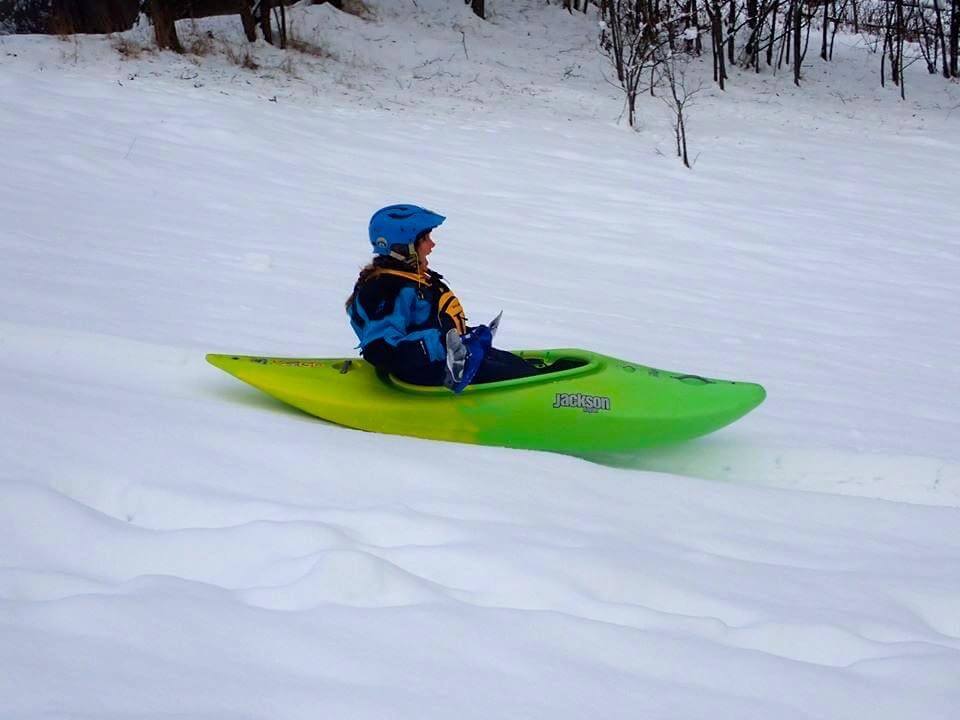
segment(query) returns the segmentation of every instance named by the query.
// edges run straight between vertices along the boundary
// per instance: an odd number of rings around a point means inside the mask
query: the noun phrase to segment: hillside
[[[0,36],[0,407],[0,715],[12,717],[487,718],[949,718],[960,704],[960,531],[957,269],[958,88],[913,69],[908,100],[875,85],[875,60],[853,35],[837,39],[842,62],[811,68],[800,90],[784,75],[738,73],[723,94],[706,82],[690,111],[693,171],[674,158],[667,108],[647,98],[636,133],[623,125],[621,100],[595,47],[596,20],[530,2],[498,3],[486,24],[455,2],[378,0],[364,19],[321,6],[294,9],[293,21],[312,52],[283,53],[258,42],[245,69],[236,18],[212,18],[182,32],[214,39],[203,57],[144,51],[146,28],[117,37]],[[768,401],[744,420],[699,442],[628,456],[583,458],[372,435],[334,426],[285,408],[205,364],[206,351],[321,357],[356,354],[342,304],[368,254],[365,225],[373,209],[399,200],[420,203],[448,215],[430,260],[456,290],[473,320],[505,312],[497,342],[504,347],[583,347],[655,366],[764,383]]]

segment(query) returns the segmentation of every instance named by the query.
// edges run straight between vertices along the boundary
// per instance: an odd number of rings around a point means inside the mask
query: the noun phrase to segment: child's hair
[[[414,246],[404,245],[396,245],[391,247],[392,255],[379,255],[374,257],[372,261],[361,269],[353,290],[345,303],[345,309],[349,312],[357,293],[362,285],[379,269],[393,266],[395,269],[399,266],[413,271],[420,275],[419,257]]]
[[[357,280],[351,293],[345,303],[345,309],[349,312],[358,291],[361,286],[377,268],[380,257],[377,257],[361,269]]]

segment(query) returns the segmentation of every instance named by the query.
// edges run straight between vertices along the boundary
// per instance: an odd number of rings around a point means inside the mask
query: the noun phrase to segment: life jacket
[[[361,353],[377,340],[395,348],[400,342],[423,341],[431,361],[443,360],[445,356],[443,338],[450,327],[462,334],[466,331],[466,318],[459,300],[446,284],[440,274],[433,271],[418,273],[388,266],[375,268],[355,289],[353,300],[348,309],[352,327],[358,338]]]

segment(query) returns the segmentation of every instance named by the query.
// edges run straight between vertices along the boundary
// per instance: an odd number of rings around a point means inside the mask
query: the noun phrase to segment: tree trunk
[[[825,61],[829,61],[828,52],[828,40],[829,18],[829,13],[830,5],[829,0],[826,0],[823,5],[823,17],[822,38],[821,51],[820,56]]]
[[[781,44],[780,58],[778,59],[777,68],[779,69],[784,61],[789,65],[791,62],[793,18],[795,6],[795,0],[791,0],[787,8],[784,20],[783,38]]]
[[[779,0],[774,0],[774,2],[771,14],[771,20],[770,39],[767,48],[766,60],[768,67],[772,65],[773,56],[776,34],[778,11],[779,13]]]
[[[728,60],[731,66],[735,64],[735,47],[734,30],[736,25],[737,15],[737,3],[733,0],[729,0],[729,9],[727,30],[728,30],[727,44]]]
[[[259,22],[265,41],[272,45],[273,39],[272,26],[270,12],[272,8],[273,0],[261,0],[259,7]]]
[[[931,28],[925,14],[921,14],[922,30],[921,39],[919,43],[919,48],[922,56],[927,66],[928,73],[932,75],[936,74],[937,70],[937,63],[939,59],[939,48],[935,28]]]
[[[802,60],[801,45],[802,13],[802,6],[800,0],[795,0],[794,5],[794,17],[793,38],[794,48],[794,81],[796,86],[800,86]]]
[[[684,165],[688,168],[691,167],[689,162],[686,137],[685,132],[685,124],[681,111],[678,124],[682,147],[682,157]]]
[[[280,49],[287,49],[287,27],[285,5],[282,0],[278,3],[279,7],[279,11],[278,26],[280,38]]]
[[[725,66],[723,32],[723,18],[720,0],[707,0],[705,6],[711,25],[712,46],[714,66],[714,80],[718,83],[721,90],[725,90],[726,71]]]
[[[608,27],[610,35],[610,50],[613,56],[615,68],[617,73],[618,80],[622,86],[625,82],[624,51],[623,45],[622,22],[619,12],[619,6],[611,2],[607,6],[609,20]]]
[[[939,0],[933,0],[936,20],[935,29],[935,42],[939,42],[942,58],[942,64],[943,74],[946,79],[950,79],[950,72],[948,62],[948,55],[946,42],[945,31],[942,20],[942,12],[940,6]]]
[[[687,4],[685,23],[685,29],[688,30],[697,26],[698,11],[697,4],[697,0],[690,0]],[[698,57],[702,52],[702,44],[699,32],[697,32],[695,40],[685,40],[686,52],[694,52]]]
[[[895,25],[895,19],[896,7],[891,7],[886,17],[886,25],[885,48],[889,54],[890,68],[891,78],[895,85],[899,85],[899,64],[896,57],[897,41],[897,37],[894,33],[899,31],[899,27]]]
[[[253,16],[252,7],[252,0],[244,0],[241,5],[240,14],[242,24],[246,37],[249,42],[256,42],[256,22]]]
[[[746,0],[747,24],[751,31],[746,46],[746,55],[752,61],[756,58],[759,39],[757,15],[758,13],[757,0]]]
[[[834,11],[834,23],[829,46],[829,60],[832,61],[832,58],[836,36],[840,27],[841,22],[840,21],[841,17],[845,15],[846,9],[846,3],[839,10],[836,6],[836,2],[833,3]]]
[[[471,8],[476,15],[482,19],[485,19],[485,0],[471,0]],[[570,0],[565,0],[565,7],[572,13]]]
[[[886,22],[887,26],[884,32],[883,45],[881,53],[881,64],[880,68],[881,82],[881,87],[885,89],[885,79],[886,75],[885,68],[886,58],[887,60],[888,45],[890,42],[890,31],[889,22]]]
[[[905,100],[904,52],[904,46],[906,31],[903,12],[903,0],[896,0],[896,16],[898,36],[897,41],[897,51],[898,73],[900,80],[900,89],[901,99]]]
[[[723,52],[723,27],[722,18],[719,14],[721,9],[718,3],[717,8],[718,13],[716,27],[718,59],[718,66],[720,81],[720,89],[725,91],[725,81],[728,77],[726,70],[726,64]]]
[[[955,78],[960,77],[960,45],[960,0],[952,0],[950,39],[950,75]]]
[[[169,49],[182,54],[184,50],[177,35],[173,13],[170,4],[170,0],[150,0],[150,17],[154,26],[155,38],[158,49]]]

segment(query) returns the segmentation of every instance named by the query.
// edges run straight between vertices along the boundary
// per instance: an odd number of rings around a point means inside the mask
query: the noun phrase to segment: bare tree
[[[802,4],[801,0],[794,0],[793,5],[793,28],[792,28],[794,47],[794,84],[799,87],[801,76],[801,68],[803,57],[801,51],[800,39],[802,27]]]
[[[723,19],[721,0],[704,0],[704,9],[710,21],[712,46],[714,81],[718,83],[721,90],[725,90],[725,82],[727,76],[724,54]]]
[[[950,75],[954,78],[960,77],[960,0],[951,0],[951,12],[949,49],[950,55]]]
[[[905,79],[904,75],[905,63],[905,43],[907,32],[907,18],[904,13],[904,0],[891,0],[885,9],[883,27],[883,45],[884,51],[881,60],[881,85],[885,87],[885,59],[889,59],[890,69],[890,77],[893,83],[900,88],[901,99],[905,99]]]
[[[726,28],[727,56],[728,61],[731,66],[735,65],[735,41],[737,22],[739,15],[739,5],[733,0],[728,0],[728,8]]]
[[[830,0],[823,0],[823,14],[821,44],[821,48],[820,57],[825,61],[829,61],[828,46],[828,36],[830,20]]]
[[[654,65],[658,47],[662,39],[659,31],[660,11],[659,0],[609,0],[606,6],[606,17],[601,24],[600,47],[616,70],[619,84],[626,96],[629,126],[636,127],[636,100],[640,90],[641,80],[646,70]]]
[[[935,42],[939,42],[942,58],[943,76],[948,79],[950,78],[950,69],[948,63],[948,54],[946,40],[946,34],[944,30],[943,15],[939,0],[933,0],[934,11],[935,15],[935,26],[934,30]]]
[[[766,61],[768,66],[773,66],[773,55],[776,38],[776,34],[778,18],[778,14],[781,0],[774,0],[770,16],[771,22],[769,36],[769,41],[767,47]]]
[[[670,108],[673,120],[677,154],[687,168],[691,168],[687,147],[686,118],[685,112],[692,99],[703,87],[699,80],[695,87],[691,88],[688,84],[685,69],[686,59],[668,51],[659,63],[664,83],[669,93],[658,96]]]

